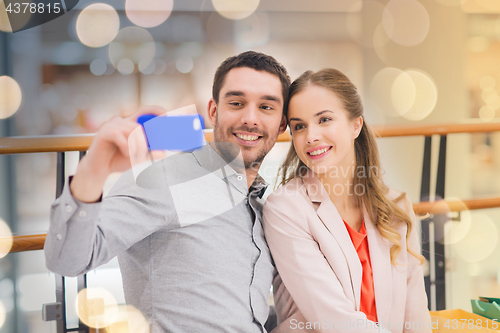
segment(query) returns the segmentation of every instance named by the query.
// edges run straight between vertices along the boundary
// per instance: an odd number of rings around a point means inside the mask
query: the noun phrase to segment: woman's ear
[[[355,139],[358,137],[363,126],[363,118],[361,115],[353,120],[353,139]]]
[[[207,114],[212,127],[214,127],[216,122],[216,117],[217,105],[214,99],[212,98],[209,100]]]

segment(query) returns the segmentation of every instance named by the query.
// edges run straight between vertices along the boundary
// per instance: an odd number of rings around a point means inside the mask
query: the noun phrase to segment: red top
[[[364,220],[363,220],[361,228],[359,232],[357,232],[353,229],[344,221],[344,223],[360,260],[362,267],[362,277],[360,301],[360,311],[364,313],[370,321],[377,322],[377,316],[375,298],[373,279],[372,269],[369,252],[367,235]]]

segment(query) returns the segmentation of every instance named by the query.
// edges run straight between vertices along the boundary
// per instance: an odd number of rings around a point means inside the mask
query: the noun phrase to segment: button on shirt
[[[98,203],[86,204],[73,199],[67,183],[62,195],[52,205],[50,228],[45,245],[47,267],[57,273],[70,276],[80,275],[118,256],[126,301],[140,310],[150,323],[152,332],[265,332],[264,325],[268,316],[268,298],[274,269],[261,225],[262,196],[267,186],[259,176],[248,190],[245,174],[236,172],[241,166],[226,163],[212,147],[208,145],[198,151],[171,156],[143,171],[135,181],[132,171],[125,172],[107,197]]]

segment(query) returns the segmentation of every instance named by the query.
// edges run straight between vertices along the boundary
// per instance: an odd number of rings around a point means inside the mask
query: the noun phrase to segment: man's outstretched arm
[[[74,176],[66,185],[61,196],[53,203],[51,213],[51,222],[44,249],[47,267],[52,271],[69,276],[79,275],[112,259],[118,252],[126,249],[159,227],[143,221],[158,221],[157,217],[148,216],[144,198],[149,198],[153,202],[163,196],[155,191],[141,189],[136,186],[130,171],[125,174],[104,202],[100,203],[104,182],[111,173],[124,171],[131,168],[131,159],[129,152],[128,137],[138,125],[133,117],[129,118],[115,117],[101,127],[95,137],[86,156],[82,159]],[[159,217],[161,221],[165,222],[165,217]]]

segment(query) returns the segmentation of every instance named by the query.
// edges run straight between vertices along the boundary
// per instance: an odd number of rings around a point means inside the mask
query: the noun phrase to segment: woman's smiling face
[[[309,85],[303,90],[293,96],[289,102],[288,113],[289,124],[292,132],[293,143],[298,156],[315,174],[324,174],[332,167],[342,168],[352,166],[355,161],[354,141],[358,136],[362,126],[362,118],[358,117],[351,120],[348,114],[344,109],[342,101],[331,90],[315,85]]]

